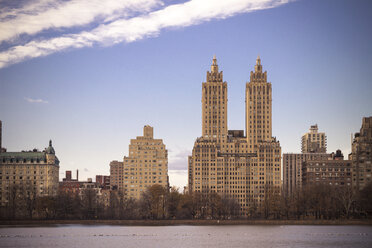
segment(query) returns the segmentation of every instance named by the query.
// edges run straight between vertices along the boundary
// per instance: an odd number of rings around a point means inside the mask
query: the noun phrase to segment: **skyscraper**
[[[302,147],[301,149],[302,153],[326,153],[327,140],[324,132],[319,134],[318,129],[318,125],[316,124],[311,126],[309,132],[304,134],[302,137]]]
[[[202,133],[203,137],[215,140],[221,142],[226,139],[227,133],[227,82],[223,82],[223,71],[219,72],[216,57],[214,56],[210,72],[207,72],[207,80],[202,85]]]
[[[267,71],[263,72],[260,58],[258,55],[254,69],[250,74],[250,81],[246,85],[246,135],[250,150],[254,149],[254,145],[262,141],[270,141],[272,137],[272,92],[271,83],[267,82]]]
[[[256,62],[255,71],[251,73],[251,81],[247,83],[246,94],[246,137],[243,130],[227,130],[227,83],[223,81],[222,72],[219,71],[216,58],[214,56],[211,67],[211,72],[207,72],[207,80],[202,85],[202,136],[196,139],[192,154],[189,158],[189,192],[199,192],[204,195],[215,192],[224,197],[228,197],[237,200],[241,207],[241,214],[247,215],[250,206],[262,203],[269,188],[274,189],[278,192],[281,182],[280,174],[281,150],[279,142],[271,136],[271,84],[266,82],[267,72],[263,73],[260,58]]]
[[[250,165],[250,193],[254,202],[260,204],[265,198],[265,194],[279,194],[281,183],[281,149],[280,144],[272,134],[272,86],[270,82],[267,82],[267,71],[263,72],[260,58],[258,55],[254,69],[250,74],[250,81],[246,85],[246,137],[248,145],[248,151],[256,153],[257,157],[252,159]]]

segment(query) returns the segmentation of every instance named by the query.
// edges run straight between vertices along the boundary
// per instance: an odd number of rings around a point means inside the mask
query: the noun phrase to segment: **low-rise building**
[[[76,179],[72,179],[72,173],[71,171],[67,171],[65,172],[66,174],[65,179],[64,177],[60,183],[59,181],[59,192],[63,193],[74,194],[79,193],[80,183],[82,183],[78,181],[78,169]]]

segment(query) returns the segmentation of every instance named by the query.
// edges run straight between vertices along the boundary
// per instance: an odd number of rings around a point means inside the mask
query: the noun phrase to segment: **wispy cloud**
[[[25,100],[30,103],[44,103],[44,104],[48,103],[48,101],[41,99],[34,99],[26,97]]]
[[[75,34],[66,34],[55,38],[40,40],[34,40],[23,45],[14,46],[0,53],[0,68],[28,59],[48,55],[60,51],[68,49],[87,47],[95,45],[111,45],[121,43],[129,43],[149,37],[158,36],[161,30],[168,28],[180,28],[198,24],[215,19],[224,19],[238,14],[277,7],[292,0],[193,0],[183,3],[170,5],[158,10],[153,11],[136,17],[128,18],[125,16],[108,23],[104,23],[89,31],[85,31]]]
[[[161,4],[161,0],[72,0],[68,1],[58,0],[38,0],[29,2],[20,8],[5,8],[0,14],[0,29],[2,30],[0,34],[0,42],[16,38],[22,34],[33,35],[44,30],[54,28],[66,28],[85,25],[95,21],[99,21],[103,22],[115,19],[115,17],[127,17],[130,13],[139,11],[142,13],[147,11],[156,6]]]

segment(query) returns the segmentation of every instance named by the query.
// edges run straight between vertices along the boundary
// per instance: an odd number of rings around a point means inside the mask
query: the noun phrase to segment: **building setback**
[[[167,188],[169,187],[168,170],[168,156],[167,151],[162,139],[153,139],[153,127],[146,125],[143,130],[143,136],[139,136],[135,139],[132,139],[129,146],[129,157],[124,157],[123,162],[113,161],[110,164],[110,187],[113,189],[121,190],[129,197],[139,199],[142,192],[146,190],[147,187],[157,184]]]
[[[246,86],[246,137],[243,130],[227,130],[227,82],[223,82],[223,72],[219,71],[216,58],[214,56],[211,67],[211,71],[207,73],[206,81],[202,85],[202,136],[196,139],[193,150],[188,162],[188,182],[189,192],[198,192],[206,196],[210,193],[215,192],[224,197],[229,197],[237,200],[241,207],[242,214],[247,216],[249,207],[263,201],[265,192],[268,186],[279,190],[281,183],[280,174],[281,150],[279,142],[271,136],[271,83],[267,83],[267,73],[262,71],[261,59],[257,58],[255,69],[251,74],[250,82]]]
[[[36,150],[25,152],[6,152],[0,153],[0,202],[2,206],[6,206],[16,199],[40,196],[55,196],[58,190],[59,172],[59,161],[55,154],[55,151],[52,145],[52,141],[50,141],[48,147],[42,152]]]
[[[364,117],[362,122],[362,126],[359,133],[356,133],[354,139],[352,143],[352,152],[349,159],[351,159],[353,164],[353,188],[358,191],[363,189],[366,185],[372,182],[372,172],[371,174],[372,166],[372,117]]]

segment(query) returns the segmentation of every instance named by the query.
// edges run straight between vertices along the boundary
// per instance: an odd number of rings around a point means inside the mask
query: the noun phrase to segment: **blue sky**
[[[275,0],[187,1],[134,0],[106,1],[81,0],[69,1],[35,0],[22,2],[14,7],[11,1],[0,1],[0,91],[0,118],[3,122],[3,146],[12,151],[46,147],[51,138],[61,163],[61,179],[65,170],[80,170],[80,178],[93,177],[97,174],[109,174],[109,161],[122,159],[128,152],[129,139],[142,135],[143,125],[153,125],[155,137],[163,139],[169,151],[169,170],[171,185],[186,186],[187,155],[191,153],[194,141],[201,133],[201,87],[214,54],[228,84],[228,129],[244,129],[244,108],[245,86],[258,54],[273,86],[273,134],[280,140],[283,152],[300,152],[300,137],[313,124],[317,123],[320,130],[326,132],[329,152],[340,149],[347,155],[350,151],[350,134],[360,129],[362,116],[372,116],[372,62],[371,1],[331,0],[312,0],[286,1]]]

